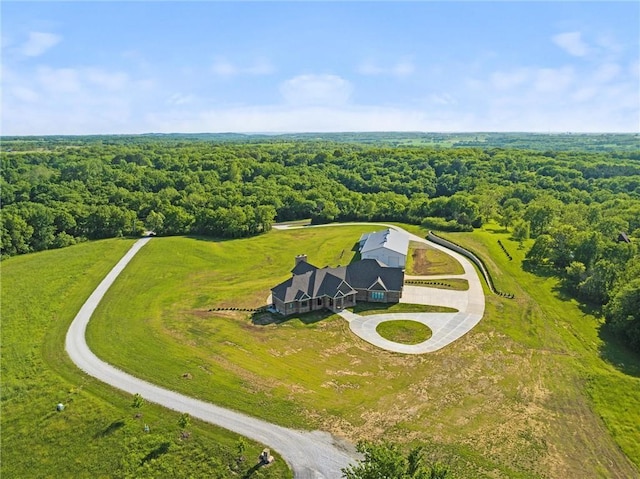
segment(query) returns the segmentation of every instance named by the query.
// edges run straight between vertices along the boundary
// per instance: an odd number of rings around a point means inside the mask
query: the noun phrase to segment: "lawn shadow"
[[[640,355],[628,347],[624,342],[608,324],[604,323],[599,326],[598,335],[602,342],[599,348],[599,354],[602,360],[608,363],[624,374],[635,377],[640,378]],[[597,317],[602,317],[602,306],[594,303],[588,303],[581,301],[577,298],[564,286],[560,283],[552,289],[557,299],[565,302],[575,300],[581,312],[586,315]]]
[[[297,320],[306,325],[314,324],[326,319],[335,314],[327,310],[319,310],[317,311],[312,311],[307,313],[290,315],[291,316],[284,316],[278,313],[272,313],[268,311],[262,311],[254,313],[251,317],[252,324],[259,326],[265,326],[273,324],[280,324],[292,321]]]
[[[231,241],[234,239],[243,239],[241,238],[227,238],[199,235],[187,235],[184,237],[191,239],[197,240],[198,241],[218,243]]]
[[[609,325],[603,324],[599,329],[599,336],[602,341],[599,352],[602,359],[616,368],[616,369],[624,374],[638,378],[640,378],[640,355],[628,347],[624,342]]]
[[[113,422],[103,430],[99,432],[94,435],[94,438],[100,438],[108,436],[125,426],[125,424],[124,420],[118,420]]]
[[[350,264],[361,260],[360,247],[360,242],[358,241],[357,243],[356,241],[351,249],[351,251],[355,253],[354,254],[350,262]]]
[[[148,462],[152,460],[156,459],[165,454],[169,451],[170,446],[170,442],[164,442],[147,454],[141,461],[141,466]]]
[[[509,232],[509,230],[505,227],[500,228],[496,227],[486,227],[485,230],[491,233],[496,234],[508,234]]]

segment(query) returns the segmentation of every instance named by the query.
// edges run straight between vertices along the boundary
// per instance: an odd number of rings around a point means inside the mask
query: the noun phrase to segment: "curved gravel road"
[[[106,292],[136,253],[151,239],[143,238],[135,243],[98,286],[84,304],[74,319],[66,336],[65,349],[74,363],[86,373],[114,387],[132,394],[138,393],[147,400],[179,412],[183,412],[197,418],[232,431],[274,448],[282,456],[292,469],[296,479],[335,479],[341,477],[341,469],[354,462],[357,457],[355,450],[349,443],[340,443],[328,433],[318,431],[310,432],[289,429],[210,404],[160,387],[130,375],[101,360],[91,352],[86,342],[85,334],[90,318]]]

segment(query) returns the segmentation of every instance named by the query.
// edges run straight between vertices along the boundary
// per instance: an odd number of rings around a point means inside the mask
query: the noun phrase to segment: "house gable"
[[[364,259],[345,266],[318,268],[303,261],[299,262],[292,270],[292,277],[271,289],[274,303],[279,311],[284,314],[307,311],[323,307],[340,308],[355,304],[356,300],[366,300],[370,298],[392,302],[397,302],[401,296],[404,282],[404,272],[402,268],[387,266],[375,259]]]

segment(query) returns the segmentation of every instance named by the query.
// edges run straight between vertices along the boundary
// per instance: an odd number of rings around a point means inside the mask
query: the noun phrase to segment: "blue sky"
[[[640,4],[634,2],[63,2],[2,2],[2,135],[177,132],[428,131],[640,132]]]

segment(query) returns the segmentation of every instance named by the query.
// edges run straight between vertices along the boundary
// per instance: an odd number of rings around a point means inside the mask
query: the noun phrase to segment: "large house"
[[[409,244],[409,238],[407,234],[391,228],[385,230],[371,233],[364,233],[360,239],[360,249],[361,259],[375,259],[390,267],[405,267]]]
[[[284,315],[299,313],[322,309],[328,309],[335,312],[355,305],[357,301],[397,303],[401,299],[404,280],[404,269],[397,267],[389,267],[375,259],[363,259],[344,266],[319,268],[307,262],[307,255],[298,255],[292,272],[292,277],[272,289],[272,300],[275,310]]]

